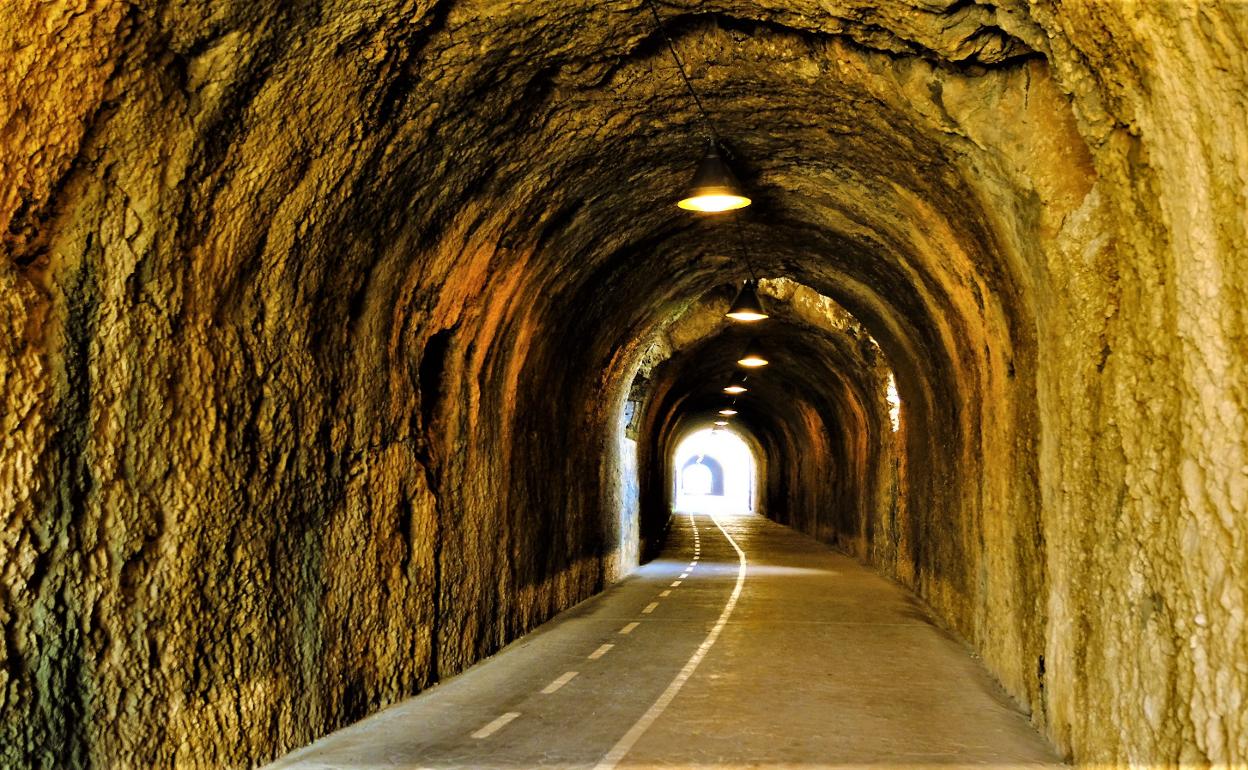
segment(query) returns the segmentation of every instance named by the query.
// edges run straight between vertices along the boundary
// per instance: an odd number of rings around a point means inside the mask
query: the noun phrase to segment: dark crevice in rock
[[[422,424],[427,430],[432,426],[442,392],[443,379],[446,375],[446,361],[455,329],[443,329],[433,334],[426,343],[420,359],[419,376],[419,390],[423,420]]]

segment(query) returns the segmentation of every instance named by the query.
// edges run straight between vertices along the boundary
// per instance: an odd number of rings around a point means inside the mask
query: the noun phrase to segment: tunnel
[[[351,724],[460,686],[556,623],[576,623],[696,555],[684,584],[610,642],[617,657],[687,589],[707,592],[704,675],[690,669],[685,693],[707,685],[765,582],[774,611],[786,608],[782,586],[827,579],[821,602],[863,585],[966,660],[964,671],[1054,759],[1083,766],[1244,766],[1248,743],[1248,6],[1233,0],[1146,3],[1093,0],[527,0],[96,3],[18,0],[0,18],[0,178],[1,623],[0,765],[18,768],[240,768],[261,766]],[[675,447],[731,406],[730,426],[757,458],[756,512],[720,517],[673,514]],[[707,215],[675,205],[711,143],[752,200],[745,209]],[[744,324],[724,316],[748,280],[770,317]],[[473,734],[494,742],[527,725],[525,709],[511,709]],[[755,555],[767,542],[797,549],[801,569]],[[605,743],[618,764],[646,748],[643,716],[635,744]],[[737,363],[747,349],[764,351],[769,365],[745,371]],[[837,648],[809,648],[834,666]],[[823,752],[805,766],[844,762]]]

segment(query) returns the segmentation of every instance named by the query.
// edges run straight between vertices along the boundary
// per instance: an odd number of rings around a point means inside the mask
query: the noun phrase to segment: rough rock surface
[[[718,318],[727,283],[744,275],[731,227],[668,206],[704,141],[703,128],[639,0],[524,0],[125,3],[15,0],[0,15],[0,512],[0,764],[22,767],[246,767],[453,674],[623,573],[662,531],[663,451],[707,405],[707,386],[741,338]],[[758,203],[741,217],[743,238],[776,295],[778,317],[760,333],[776,355],[748,422],[768,470],[768,512],[839,545],[915,590],[971,645],[1057,746],[1080,762],[1108,765],[1248,763],[1248,267],[1248,6],[1238,2],[1166,3],[1031,0],[682,0],[661,5],[681,55]],[[893,434],[881,385],[891,371],[901,397],[901,429]]]

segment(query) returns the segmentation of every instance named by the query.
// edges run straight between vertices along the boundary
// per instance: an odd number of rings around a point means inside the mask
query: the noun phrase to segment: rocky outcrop
[[[663,453],[707,405],[707,388],[740,338],[718,317],[729,283],[746,275],[731,227],[669,206],[706,137],[644,6],[633,0],[598,2],[167,3],[19,2],[0,19],[0,241],[1,565],[0,757],[6,765],[41,767],[243,767],[264,760],[456,672],[624,573],[662,528]],[[1246,101],[1248,19],[1236,3],[685,1],[661,5],[680,54],[757,202],[740,218],[744,242],[778,307],[763,336],[776,355],[748,423],[769,471],[767,511],[853,553],[915,590],[983,659],[1057,746],[1079,761],[1104,765],[1248,762],[1245,377]],[[903,406],[894,434],[882,385],[892,374]]]

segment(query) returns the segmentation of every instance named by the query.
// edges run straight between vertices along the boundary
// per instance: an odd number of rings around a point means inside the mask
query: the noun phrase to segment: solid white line
[[[747,571],[747,561],[745,553],[712,515],[711,519],[737,553],[739,565],[737,579],[733,590],[721,614],[713,627],[701,644],[661,695],[593,769],[595,770],[614,770],[639,739],[658,718],[673,700],[717,640],[733,611],[742,591]]]
[[[665,598],[671,595],[671,589],[668,589],[663,591],[659,594],[660,598]]]
[[[631,622],[620,629],[619,634],[625,635],[629,634],[641,624],[637,622]]]
[[[471,737],[475,739],[483,739],[490,736],[515,719],[520,716],[520,712],[508,712],[499,717],[473,733]]]
[[[569,671],[554,680],[540,692],[547,695],[552,694],[558,690],[578,675],[577,671]]]
[[[615,645],[612,644],[603,644],[587,657],[590,660],[595,660],[602,657],[604,655]]]
[[[658,606],[658,602],[652,602],[643,609],[642,612],[644,614],[649,614],[653,612]]]

